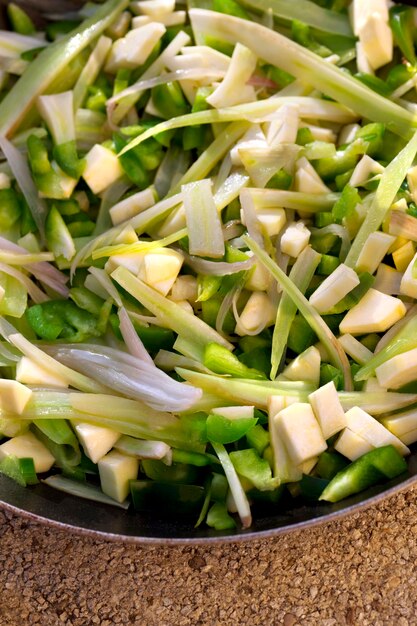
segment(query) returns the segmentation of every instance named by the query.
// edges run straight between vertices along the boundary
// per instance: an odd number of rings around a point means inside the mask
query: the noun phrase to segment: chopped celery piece
[[[99,488],[92,484],[88,484],[59,475],[55,475],[43,479],[42,482],[49,486],[68,494],[100,503],[115,506],[126,510],[129,506],[129,502],[127,501],[120,503],[103,493]]]

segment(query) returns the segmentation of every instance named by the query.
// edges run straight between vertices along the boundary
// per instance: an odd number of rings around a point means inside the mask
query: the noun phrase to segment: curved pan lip
[[[250,530],[237,532],[237,534],[215,535],[204,537],[193,536],[187,537],[158,537],[122,534],[84,527],[50,518],[45,515],[40,515],[24,509],[4,500],[0,500],[0,508],[11,513],[22,517],[30,521],[75,535],[97,540],[126,544],[132,544],[145,547],[146,545],[173,546],[205,546],[256,541],[274,538],[283,535],[299,531],[308,530],[327,523],[343,519],[377,504],[414,486],[417,481],[417,475],[414,475],[392,486],[353,504],[344,507],[327,514],[263,530]]]

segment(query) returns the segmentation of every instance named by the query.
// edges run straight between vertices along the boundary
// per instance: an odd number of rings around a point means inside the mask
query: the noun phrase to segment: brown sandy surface
[[[137,626],[345,626],[405,626],[417,623],[417,489],[412,489],[347,519],[269,540],[207,547],[141,547],[94,540],[30,522],[23,518],[0,512],[0,626],[23,626],[34,624],[41,626],[111,626],[119,624]]]

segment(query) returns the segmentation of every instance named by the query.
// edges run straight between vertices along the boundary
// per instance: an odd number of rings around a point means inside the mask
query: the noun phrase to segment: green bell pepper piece
[[[206,424],[207,432],[207,439],[216,443],[228,444],[237,441],[247,434],[247,433],[257,422],[257,418],[244,417],[231,419],[221,415],[215,414],[210,414],[207,418]]]

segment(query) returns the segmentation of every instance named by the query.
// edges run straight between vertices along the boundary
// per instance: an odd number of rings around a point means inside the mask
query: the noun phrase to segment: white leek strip
[[[22,335],[4,318],[0,316],[0,333],[6,340],[17,348],[27,357],[35,362],[40,367],[63,378],[68,384],[82,391],[93,393],[100,393],[106,390],[105,387],[97,383],[88,377],[78,373],[59,363],[29,341]]]
[[[385,169],[382,175],[372,203],[359,230],[353,242],[350,250],[345,261],[346,265],[351,267],[355,267],[364,245],[370,235],[379,228],[392,204],[399,189],[406,175],[414,160],[417,150],[417,132],[415,132],[412,138],[403,149],[388,165]]]
[[[145,91],[151,89],[156,86],[166,84],[170,82],[185,80],[192,80],[197,82],[204,81],[214,81],[223,78],[225,72],[221,70],[213,68],[204,68],[194,67],[196,68],[180,69],[157,76],[136,82],[133,86],[128,87],[109,99],[106,105],[111,112],[117,104],[125,98]]]
[[[285,274],[259,245],[248,236],[243,236],[244,241],[257,257],[260,262],[267,268],[283,289],[289,295],[327,350],[334,366],[338,368],[343,372],[345,388],[348,391],[352,389],[352,383],[349,363],[345,353],[336,338],[327,325],[316,311],[304,296],[292,282],[290,278]]]
[[[370,350],[354,337],[350,334],[346,334],[339,337],[339,341],[347,354],[358,364],[363,365],[372,358],[373,354]]]
[[[417,315],[417,304],[415,304],[407,311],[406,315],[389,329],[381,338],[375,348],[374,354],[376,354],[386,347],[398,333],[401,329],[409,323],[411,319],[415,318]],[[374,288],[376,288],[375,285],[374,283]]]
[[[71,277],[72,277],[78,265],[86,260],[98,246],[111,244],[116,239],[126,226],[130,226],[135,230],[141,233],[152,227],[166,216],[173,208],[181,203],[182,199],[182,194],[177,194],[156,204],[148,209],[101,234],[90,241],[78,251],[73,260],[71,266]]]
[[[312,52],[282,35],[253,22],[227,15],[201,9],[191,9],[189,13],[194,33],[208,35],[234,44],[238,42],[250,48],[259,58],[280,68],[319,90],[319,91],[359,113],[363,117],[384,123],[394,132],[406,137],[410,136],[410,129],[417,124],[417,117],[367,87],[332,64],[322,59]]]
[[[268,8],[274,17],[287,21],[297,20],[301,21],[318,30],[347,37],[352,37],[353,35],[347,15],[332,10],[326,9],[309,0],[268,0]],[[248,8],[261,11],[265,11],[265,4],[264,0],[244,0],[243,3]]]
[[[230,63],[225,76],[221,83],[207,99],[207,103],[216,108],[231,106],[256,99],[253,87],[246,85],[256,68],[257,62],[257,58],[249,48],[237,43],[234,49]]]
[[[142,81],[159,76],[167,65],[168,60],[178,54],[183,47],[187,45],[190,41],[190,36],[181,30],[160,55],[141,76],[140,81]],[[119,102],[117,107],[114,111],[110,106],[107,113],[110,124],[115,125],[119,124],[120,122],[139,99],[143,92],[139,91],[124,99],[124,101]]]
[[[14,58],[18,58],[24,52],[48,45],[44,40],[34,37],[4,30],[0,30],[0,56]]]
[[[216,276],[224,276],[234,274],[242,271],[246,271],[251,269],[255,263],[255,258],[253,257],[246,259],[248,260],[231,263],[221,261],[217,262],[210,261],[189,255],[181,251],[185,259],[185,263],[198,274],[202,274]]]
[[[389,413],[417,403],[417,394],[379,391],[373,391],[367,392],[363,391],[361,392],[338,392],[340,401],[345,411],[357,406],[368,413],[375,416]]]
[[[94,83],[104,63],[112,45],[112,41],[109,37],[101,36],[84,67],[74,87],[73,96],[74,111],[76,112],[81,106],[87,94],[88,87]]]
[[[314,213],[322,211],[331,210],[334,204],[340,197],[340,193],[316,194],[312,194],[293,191],[277,190],[271,189],[248,188],[241,191],[241,201],[249,195],[252,199],[254,205],[257,209],[282,207],[308,213]]]
[[[232,307],[234,316],[237,322],[239,322],[239,316],[236,307],[236,303],[243,289],[247,274],[245,273],[239,278],[225,296],[222,301],[216,317],[215,327],[218,333],[225,335],[223,328],[226,317],[231,307]]]
[[[115,443],[114,448],[119,451],[131,456],[142,459],[153,459],[160,460],[170,454],[171,448],[165,443],[161,441],[149,441],[130,438],[126,436],[123,436]]]
[[[297,105],[300,118],[312,119],[343,124],[348,124],[358,120],[358,115],[339,103],[306,96],[277,96],[267,99],[216,110],[209,110],[185,115],[162,122],[149,129],[131,141],[121,152],[121,155],[149,138],[168,130],[203,124],[212,124],[222,122],[250,121],[253,123],[269,121],[273,120],[280,108],[287,105]]]
[[[170,190],[170,194],[174,194],[178,192],[183,185],[205,178],[236,142],[248,129],[248,122],[237,122],[227,126],[216,138],[210,145],[199,157],[177,184]]]
[[[290,396],[299,402],[306,402],[308,394],[314,391],[313,385],[301,382],[283,381],[271,381],[267,382],[218,376],[211,374],[211,375],[176,366],[177,373],[188,382],[200,388],[204,391],[225,398],[228,402],[235,403],[253,405],[261,409],[266,409],[268,404],[268,400],[271,395],[277,395]]]
[[[93,378],[102,381],[108,388],[129,398],[143,402],[156,410],[180,412],[189,408],[201,397],[200,389],[178,382],[156,367],[152,361],[140,359],[116,349],[86,344],[82,346],[59,344],[55,346],[47,346],[48,353],[55,356],[57,360],[83,373],[91,372]]]
[[[113,223],[112,224],[111,210],[114,205],[120,201],[120,200],[130,188],[131,183],[124,178],[122,178],[117,180],[104,191],[101,195],[101,201],[98,214],[96,220],[96,224],[93,232],[93,236],[98,236],[112,227]],[[131,217],[130,215],[126,215],[125,219]],[[119,220],[121,222],[125,220]]]
[[[160,322],[173,330],[179,335],[195,343],[202,355],[205,347],[209,343],[213,342],[218,343],[232,351],[233,346],[208,325],[198,318],[193,314],[188,312],[172,301],[166,298],[144,283],[125,268],[119,267],[112,273],[111,277],[122,287],[158,318]]]
[[[33,181],[29,166],[25,158],[16,147],[3,136],[0,135],[0,148],[3,152],[6,158],[14,176],[24,196],[36,225],[43,241],[45,236],[45,222],[48,211],[48,208],[45,201],[39,197],[38,191]],[[0,120],[3,118],[1,116],[2,106],[0,103]],[[0,134],[3,122],[0,121]]]
[[[21,283],[26,289],[28,293],[31,298],[36,304],[44,302],[50,299],[28,276],[4,263],[0,262],[0,271],[13,277]]]
[[[221,221],[214,200],[212,190],[212,181],[209,179],[204,179],[182,186],[183,197],[189,241],[189,250],[191,255],[213,258],[219,258],[224,256],[225,248]]]
[[[417,241],[417,219],[414,217],[400,210],[393,210],[390,215],[389,224],[389,233],[392,235],[399,236],[412,241]]]
[[[297,307],[290,297],[287,292],[283,292],[278,307],[272,342],[271,367],[271,380],[275,379],[284,354],[289,332],[297,310]],[[303,295],[308,287],[322,256],[315,251],[308,245],[301,253],[296,260],[290,272],[289,277],[298,288]]]
[[[30,253],[26,251],[25,253],[6,252],[0,251],[0,262],[5,263],[16,266],[24,266],[46,261],[53,261],[54,257],[53,253],[48,252]]]
[[[117,225],[124,222],[128,219],[137,215],[141,212],[149,208],[155,204],[155,192],[153,187],[148,187],[148,188],[133,194],[124,199],[112,204],[109,212],[113,225]]]
[[[74,114],[73,91],[67,91],[58,94],[44,95],[38,97],[37,104],[38,111],[45,122],[52,136],[55,145],[60,145],[75,140],[75,121]]]
[[[124,306],[119,308],[118,315],[120,322],[120,331],[130,353],[137,358],[143,360],[153,366],[154,366],[154,362],[147,351],[136,331]]]
[[[16,84],[8,93],[0,104],[0,135],[10,135],[15,131],[39,95],[46,92],[50,84],[59,76],[65,73],[67,66],[74,58],[103,32],[128,5],[128,0],[108,0],[104,4],[100,5],[91,17],[86,20],[76,29],[46,47],[34,60],[30,66],[30,71],[25,72]]]
[[[181,367],[185,369],[190,369],[211,375],[212,372],[198,361],[180,354],[161,349],[158,352],[155,357],[155,365],[165,371],[172,371],[177,367]]]
[[[150,251],[156,248],[166,247],[178,241],[187,235],[187,229],[182,229],[162,239],[156,240],[150,240],[146,241],[140,240],[138,242],[130,244],[118,244],[97,249],[92,254],[93,261],[101,258],[110,257],[114,255],[119,255],[136,253]]]
[[[54,475],[42,480],[43,483],[53,488],[73,496],[117,507],[126,510],[129,508],[130,502],[126,500],[121,503],[103,493],[99,487],[75,480],[70,479],[60,475]]]
[[[105,270],[91,266],[89,269],[89,271],[96,279],[99,283],[113,300],[119,308],[123,306],[121,298],[118,292]]]
[[[222,444],[212,442],[212,445],[219,459],[225,473],[243,528],[248,528],[251,526],[252,520],[251,512],[249,502],[240,482],[239,478],[233,465],[225,448]]]

